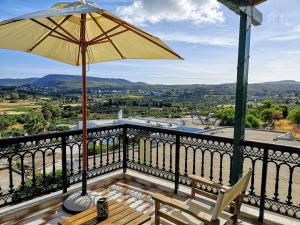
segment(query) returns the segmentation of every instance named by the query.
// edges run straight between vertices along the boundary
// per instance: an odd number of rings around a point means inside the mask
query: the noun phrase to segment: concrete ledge
[[[81,189],[81,182],[68,188],[68,193],[63,194],[61,191],[40,197],[15,205],[1,209],[0,210],[0,225],[9,222],[15,222],[33,215],[39,211],[48,208],[54,208],[62,204],[65,197]],[[117,171],[88,180],[88,190],[95,190],[118,182],[122,183],[122,180],[127,180],[151,187],[154,189],[160,190],[171,193],[174,193],[174,182],[158,178],[128,169],[125,175],[121,169]],[[269,225],[300,225],[300,221],[289,217],[267,211],[265,211],[265,217],[264,224]],[[258,224],[257,220],[259,213],[258,208],[243,204],[241,211],[241,219],[251,224]],[[186,186],[180,185],[179,188],[178,197],[188,198],[190,195],[190,188]],[[145,194],[152,194],[151,190],[144,190],[137,187],[133,187],[126,183],[120,184]],[[207,202],[207,204],[213,204],[215,203],[211,200],[202,196],[196,196],[200,201]]]
[[[62,204],[64,199],[69,195],[81,189],[81,182],[68,187],[68,193],[62,193],[62,191],[55,192],[50,194],[39,197],[14,205],[0,209],[0,224],[10,221],[17,221],[21,219],[25,218],[30,214],[35,213],[33,212],[57,205]],[[122,170],[119,170],[114,172],[91,179],[88,180],[88,187],[90,190],[94,190],[98,187],[105,186],[113,183],[123,179],[123,175]]]

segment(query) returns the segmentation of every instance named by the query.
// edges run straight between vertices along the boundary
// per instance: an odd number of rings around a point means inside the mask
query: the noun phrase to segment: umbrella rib
[[[12,21],[7,21],[6,23],[3,21],[1,22],[2,24],[0,24],[0,26],[8,25],[9,24],[21,21],[23,20],[10,20]],[[4,22],[5,23],[3,23],[3,22]]]
[[[79,41],[71,39],[71,38],[55,30],[54,30],[50,27],[34,19],[31,19],[32,21],[36,23],[45,28],[49,29],[49,30],[54,32],[55,33],[59,35],[63,38],[64,38],[70,42],[73,43],[79,44]]]
[[[68,35],[70,35],[68,36],[74,40],[74,41],[78,41],[78,42],[80,41],[69,32],[59,24],[52,19],[53,18],[48,17],[46,18],[50,21],[63,31]]]
[[[113,42],[111,39],[106,33],[102,27],[98,22],[92,15],[93,14],[89,14],[100,30],[103,32],[104,36],[108,39],[111,44],[115,49],[121,57],[123,59],[125,58],[117,47]]]
[[[106,37],[104,38],[98,39],[95,41],[91,41],[87,43],[92,45],[94,44],[101,43],[103,43],[101,42],[107,39]],[[111,38],[112,37],[118,35],[127,31],[128,31],[127,27],[126,29],[118,32],[114,34],[107,36]]]
[[[102,35],[97,36],[89,41],[89,42],[93,42],[98,40],[99,39],[104,36],[104,34],[100,34]],[[119,23],[118,25],[105,32],[107,34],[121,26]]]
[[[52,31],[54,30],[50,31],[39,40],[34,46],[29,49],[29,52],[31,52],[39,45],[50,35],[54,32]],[[71,15],[70,15],[66,17],[59,23],[61,25],[71,17]],[[55,30],[59,27],[57,26],[53,29]]]
[[[89,45],[94,45],[110,42],[107,40],[103,40],[105,41],[100,41],[89,43]]]
[[[122,26],[128,29],[138,35],[144,38],[145,39],[146,39],[152,43],[160,47],[170,53],[174,55],[180,59],[182,59],[181,56],[180,56],[174,52],[162,45],[152,40],[144,34],[148,34],[147,33],[142,31],[142,33],[138,32],[137,30],[141,31],[139,29],[135,28],[134,28],[130,25],[128,23],[124,23]],[[105,14],[103,14],[103,16],[114,21],[115,22],[120,24],[122,22],[120,21],[115,18]],[[152,35],[149,36],[153,37]]]
[[[49,36],[62,40],[73,43],[74,44],[78,44],[78,43],[72,40],[67,39],[63,37],[58,36],[51,34]]]
[[[154,36],[136,27],[135,27],[129,23],[125,21],[123,21],[108,14],[107,14],[104,12],[103,14],[99,13],[98,14],[107,18],[108,19],[112,20],[117,23],[121,25],[122,26],[124,24],[136,30],[137,30],[146,35],[148,35],[155,38]]]

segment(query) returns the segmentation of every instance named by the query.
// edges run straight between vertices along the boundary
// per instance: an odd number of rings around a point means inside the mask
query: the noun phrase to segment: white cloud
[[[270,39],[268,40],[275,41],[289,41],[296,40],[300,39],[300,26],[296,26],[290,29],[292,30],[283,34],[278,35],[270,37]]]
[[[168,41],[185,42],[185,43],[198,44],[216,46],[230,47],[234,47],[238,45],[238,40],[232,37],[217,36],[199,35],[195,35],[183,33],[156,33],[155,35],[159,37],[164,40]]]
[[[210,23],[223,22],[224,18],[223,14],[220,10],[220,4],[215,0],[133,0],[131,4],[127,6],[122,6],[117,9],[118,14],[125,19],[137,24],[143,25],[148,22],[152,23],[156,23],[162,21],[191,21],[195,23]]]
[[[277,26],[280,25],[287,27],[290,27],[292,25],[287,16],[285,15],[287,14],[279,13],[278,10],[274,10],[272,11],[268,14],[267,15],[267,20],[268,22],[276,24]]]

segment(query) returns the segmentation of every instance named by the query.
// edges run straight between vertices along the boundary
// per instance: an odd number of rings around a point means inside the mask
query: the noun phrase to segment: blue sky
[[[102,63],[89,66],[88,76],[123,78],[133,81],[141,81],[154,84],[191,84],[196,83],[207,84],[236,82],[237,50],[238,37],[239,17],[214,0],[93,0],[99,6],[133,23],[143,29],[163,39],[171,48],[184,57],[185,61],[160,61],[130,60]],[[300,5],[299,0],[288,0],[289,4],[281,0],[269,0],[258,7],[264,14],[263,25],[252,29],[249,83],[282,80],[295,80],[300,81]],[[81,74],[80,68],[21,52],[11,51],[0,49],[0,78],[40,77],[50,73],[73,74]],[[51,7],[58,0],[0,0],[0,20],[6,19],[31,12]]]

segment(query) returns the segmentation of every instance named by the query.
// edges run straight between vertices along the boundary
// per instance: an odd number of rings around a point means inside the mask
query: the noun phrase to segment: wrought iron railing
[[[233,152],[232,147],[233,139],[227,138],[183,132],[173,130],[133,125],[118,125],[89,129],[88,134],[89,164],[88,179],[123,168],[124,173],[128,168],[174,182],[176,193],[180,184],[191,185],[188,175],[195,174],[207,178],[217,183],[229,185]],[[38,196],[59,190],[67,191],[68,186],[81,181],[81,130],[7,139],[0,140],[0,206],[12,204]],[[249,194],[245,199],[246,203],[260,208],[260,219],[263,219],[264,209],[300,219],[300,148],[249,141],[244,141],[244,168],[253,168],[253,173],[249,188]],[[201,185],[199,188],[216,193],[216,190]]]

